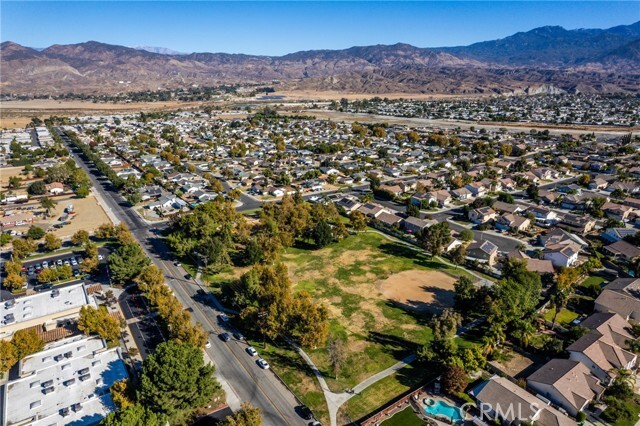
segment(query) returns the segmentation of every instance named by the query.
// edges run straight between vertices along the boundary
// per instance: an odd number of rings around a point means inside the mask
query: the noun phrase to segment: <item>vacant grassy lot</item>
[[[450,267],[375,233],[360,233],[323,249],[289,248],[282,257],[289,269],[296,291],[307,290],[317,299],[325,303],[330,312],[330,334],[346,341],[347,357],[339,377],[335,378],[329,364],[327,351],[322,347],[308,352],[325,377],[332,391],[343,391],[354,386],[368,377],[392,365],[431,339],[431,331],[427,325],[430,311],[435,311],[450,304],[452,299],[451,278],[464,272]],[[409,285],[415,287],[415,277],[421,277],[422,299],[406,303],[388,298],[381,290],[382,283],[388,295],[390,277],[398,287]],[[412,283],[406,283],[401,279],[393,280],[394,275],[412,270]],[[421,309],[414,309],[418,304]]]

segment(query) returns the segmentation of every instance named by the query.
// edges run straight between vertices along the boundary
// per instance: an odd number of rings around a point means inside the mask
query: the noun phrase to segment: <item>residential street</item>
[[[95,168],[88,166],[80,151],[71,145],[65,134],[58,127],[57,131],[68,145],[76,162],[88,173],[96,190],[107,205],[106,207],[119,221],[124,222],[155,264],[163,270],[169,286],[182,304],[192,312],[192,318],[201,324],[206,331],[212,334],[211,347],[204,350],[216,366],[220,379],[226,381],[233,393],[226,397],[232,401],[246,401],[262,410],[264,425],[305,425],[305,421],[297,415],[294,409],[299,404],[292,393],[277,379],[271,370],[262,370],[256,365],[255,360],[244,351],[245,343],[236,341],[225,343],[216,337],[223,328],[217,323],[216,316],[219,312],[203,300],[196,297],[199,286],[192,280],[185,279],[186,270],[176,266],[168,248],[154,233],[152,226],[148,225],[131,209],[127,207],[127,202],[111,185],[104,177],[98,177]]]

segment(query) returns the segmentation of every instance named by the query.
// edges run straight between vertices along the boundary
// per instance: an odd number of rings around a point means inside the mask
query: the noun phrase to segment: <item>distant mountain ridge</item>
[[[148,51],[148,52],[161,54],[166,55],[184,55],[188,53],[181,52],[167,48],[163,47],[145,46],[131,46],[131,48],[138,50]]]
[[[561,27],[541,27],[497,40],[476,43],[466,46],[439,48],[421,48],[406,44],[359,46],[338,50],[316,50],[302,51],[280,56],[266,56],[222,53],[179,53],[166,48],[117,46],[93,41],[68,45],[52,45],[40,51],[11,42],[0,43],[0,59],[4,68],[0,88],[3,94],[113,93],[181,87],[192,84],[209,85],[224,83],[270,83],[276,79],[289,89],[320,90],[335,90],[370,93],[406,92],[412,93],[509,93],[547,91],[640,92],[640,21],[630,25],[601,29],[567,30]]]

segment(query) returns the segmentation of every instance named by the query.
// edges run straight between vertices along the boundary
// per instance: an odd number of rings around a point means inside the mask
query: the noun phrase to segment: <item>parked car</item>
[[[63,265],[63,261],[62,259],[58,259],[56,262],[56,263],[58,266],[62,266]]]
[[[74,269],[76,270],[73,270],[73,276],[75,277],[79,277],[80,275],[80,271],[78,269]]]
[[[269,369],[270,367],[267,361],[262,358],[260,358],[257,360],[257,364],[263,369]]]
[[[48,268],[49,264],[48,265],[48,260],[47,262],[46,260],[42,262],[42,267],[43,269]]]
[[[239,332],[237,331],[233,333],[233,336],[238,340],[245,340],[245,337]]]
[[[222,313],[223,314],[219,314],[217,317],[220,321],[225,322],[225,323],[229,321],[229,317],[226,314]]]
[[[205,345],[206,348],[210,348],[211,346],[211,342],[209,341],[207,341]]]

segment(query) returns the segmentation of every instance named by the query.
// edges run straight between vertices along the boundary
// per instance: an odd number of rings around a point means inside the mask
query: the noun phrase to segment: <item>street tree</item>
[[[229,416],[222,422],[222,426],[262,426],[262,417],[260,409],[252,406],[248,403],[243,403],[240,410],[237,411],[230,416]]]
[[[89,233],[85,230],[79,230],[75,233],[74,233],[71,239],[72,244],[77,246],[81,246],[86,243],[89,242]]]
[[[109,265],[112,280],[118,283],[126,283],[136,277],[146,266],[150,264],[150,260],[143,251],[141,247],[136,243],[130,243],[119,246],[116,251],[111,253],[109,257]]]
[[[51,233],[47,233],[44,240],[44,245],[45,249],[49,251],[53,251],[58,249],[62,247],[62,243],[61,239],[57,237],[53,234]]]
[[[204,405],[221,386],[213,376],[214,370],[213,366],[204,362],[202,349],[189,344],[181,344],[170,340],[159,344],[154,353],[148,356],[143,363],[142,372],[137,393],[137,400],[144,406],[157,413],[166,414],[170,417],[178,416],[183,412]]]
[[[12,242],[12,254],[15,259],[23,259],[36,250],[37,246],[33,240],[29,238],[25,239],[17,239]]]

